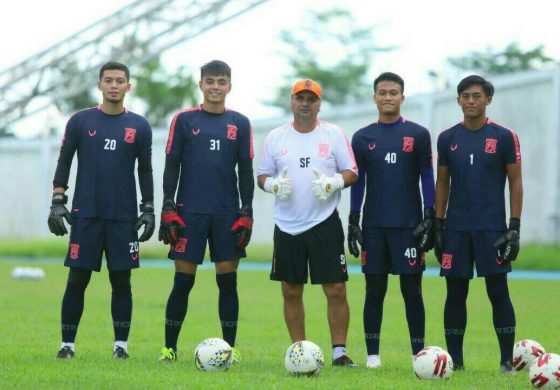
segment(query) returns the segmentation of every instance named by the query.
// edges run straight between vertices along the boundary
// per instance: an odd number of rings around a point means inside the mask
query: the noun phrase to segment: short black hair
[[[487,97],[492,97],[494,93],[494,89],[493,85],[482,77],[477,75],[470,75],[461,80],[457,87],[457,93],[459,97],[465,89],[469,88],[474,85],[480,85],[484,92]]]
[[[374,81],[373,88],[374,86],[374,92],[376,92],[378,83],[382,81],[391,81],[396,83],[400,85],[401,87],[401,93],[404,93],[404,80],[397,74],[390,72],[384,72],[379,75]]]
[[[201,67],[201,79],[207,76],[215,76],[226,75],[231,80],[231,69],[229,65],[222,61],[218,60],[214,60],[207,63]]]
[[[124,72],[127,80],[127,82],[130,78],[130,74],[129,70],[127,66],[121,63],[120,63],[112,61],[105,63],[101,68],[99,72],[99,80],[101,80],[103,76],[104,71],[107,70],[119,70]]]

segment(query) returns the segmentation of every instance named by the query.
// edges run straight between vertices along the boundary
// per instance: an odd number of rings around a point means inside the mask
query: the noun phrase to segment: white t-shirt
[[[308,133],[301,133],[294,129],[292,123],[288,123],[271,131],[266,138],[256,176],[262,175],[277,176],[284,167],[288,167],[287,175],[291,180],[292,185],[290,198],[284,200],[276,199],[274,214],[276,225],[284,232],[294,235],[304,232],[328,218],[335,209],[340,201],[341,195],[339,190],[324,201],[319,200],[312,191],[312,181],[317,178],[311,168],[315,167],[322,171],[326,176],[333,176],[337,171],[350,170],[357,174],[357,167],[349,140],[340,127],[324,121],[318,121],[314,130]]]

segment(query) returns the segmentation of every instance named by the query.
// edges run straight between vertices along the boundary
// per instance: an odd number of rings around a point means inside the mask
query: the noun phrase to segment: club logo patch
[[[456,144],[454,145],[450,145],[450,149],[451,151],[455,151],[457,149],[458,145]]]
[[[451,269],[452,267],[452,261],[453,255],[449,253],[443,253],[442,256],[442,260],[441,267],[444,269]]]
[[[88,130],[88,134],[91,138],[92,137],[96,135],[96,130]]]
[[[192,134],[196,136],[197,135],[200,133],[200,129],[198,128],[196,129],[192,129]]]
[[[487,138],[486,141],[485,148],[485,152],[491,154],[492,154],[496,153],[497,139],[489,138]]]
[[[136,252],[131,254],[131,258],[134,262],[135,261],[138,259],[138,253]]]
[[[328,157],[329,153],[329,144],[319,144],[318,147],[318,153],[319,157],[324,158]]]
[[[238,131],[237,126],[228,124],[227,127],[227,138],[231,140],[236,140]]]
[[[136,129],[132,128],[125,128],[125,130],[124,141],[128,143],[134,143],[135,141]]]
[[[70,246],[70,259],[75,260],[77,260],[79,256],[79,249],[80,245],[78,244],[71,243]]]
[[[288,149],[283,148],[283,150],[282,148],[280,152],[281,154],[282,155],[286,155],[288,151],[286,150]]]
[[[373,151],[376,147],[376,143],[372,144],[368,144],[368,147],[370,151]]]
[[[187,238],[180,238],[178,242],[175,244],[174,251],[180,253],[184,253],[186,249],[187,243],[188,242]]]
[[[413,152],[414,148],[414,138],[412,137],[403,137],[403,146],[402,150],[405,152]]]

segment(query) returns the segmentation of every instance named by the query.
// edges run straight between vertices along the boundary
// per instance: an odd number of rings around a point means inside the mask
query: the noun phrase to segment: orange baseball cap
[[[312,92],[317,95],[317,97],[321,98],[322,96],[322,90],[320,85],[316,81],[309,79],[303,79],[298,81],[297,81],[294,86],[292,91],[292,95],[294,95],[302,91],[307,90]]]

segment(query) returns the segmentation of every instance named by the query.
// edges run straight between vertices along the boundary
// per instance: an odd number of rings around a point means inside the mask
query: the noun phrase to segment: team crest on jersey
[[[197,135],[200,133],[200,129],[198,128],[196,129],[192,129],[192,134],[196,136]]]
[[[281,154],[282,155],[286,155],[288,151],[287,150],[286,148],[282,148],[280,152]]]
[[[329,145],[327,144],[319,144],[318,147],[318,153],[319,157],[323,158],[328,157],[329,153]]]
[[[456,145],[450,145],[450,149],[451,151],[455,151],[457,149],[458,145],[459,144],[454,144]]]
[[[451,269],[452,267],[452,261],[453,255],[449,253],[443,253],[442,256],[442,260],[441,267],[444,269]]]
[[[414,138],[412,137],[403,137],[403,146],[402,150],[405,152],[413,152],[414,148]]]
[[[237,136],[237,130],[238,132],[237,126],[228,124],[227,127],[227,138],[231,140],[236,140]]]
[[[88,134],[91,138],[92,137],[96,135],[96,130],[88,130]]]
[[[497,139],[489,138],[487,138],[486,141],[485,148],[485,152],[488,153],[492,154],[496,153]]]
[[[125,128],[125,130],[124,141],[128,143],[134,143],[135,139],[136,131],[136,129],[132,128]]]
[[[178,242],[176,243],[174,247],[174,251],[180,253],[184,253],[186,249],[187,243],[187,238],[180,238]]]
[[[79,255],[79,249],[80,245],[78,244],[71,243],[70,246],[70,259],[74,260],[78,259]]]
[[[372,144],[368,144],[368,147],[370,151],[373,151],[376,147],[376,143]]]

